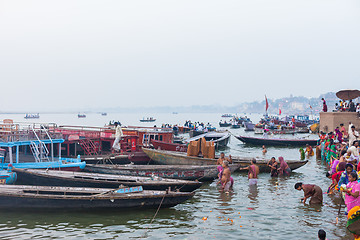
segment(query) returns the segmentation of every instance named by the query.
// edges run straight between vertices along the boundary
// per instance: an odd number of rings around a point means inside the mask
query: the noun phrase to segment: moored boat
[[[159,149],[173,151],[183,152],[187,152],[187,145],[184,144],[170,143],[165,142],[152,139],[151,138],[151,142],[152,146],[156,149]]]
[[[314,146],[317,144],[317,140],[307,139],[294,139],[274,138],[259,138],[243,136],[234,136],[238,139],[243,142],[247,144],[259,145],[272,146],[304,146],[307,144]]]
[[[189,199],[194,196],[195,192],[150,191],[142,190],[135,191],[128,188],[113,189],[111,190],[103,188],[86,188],[35,186],[9,185],[0,185],[0,209],[56,209],[60,210],[67,209],[77,210],[86,209],[109,209],[113,210],[117,209],[140,208],[158,208],[161,204],[161,207],[172,207]]]
[[[215,132],[210,132],[201,134],[186,140],[187,143],[198,140],[202,138],[206,138],[204,139],[208,142],[214,142],[217,148],[218,147],[226,147],[230,141],[231,134],[227,131],[221,132],[217,132],[213,131]]]
[[[12,171],[12,167],[8,167],[8,169],[6,170],[0,170],[0,184],[13,184],[15,183],[17,178],[17,174],[16,173]]]
[[[255,126],[256,125],[251,122],[244,122],[245,130],[246,131],[254,131]]]
[[[7,169],[9,164],[16,168],[47,169],[66,169],[72,171],[79,171],[85,167],[86,163],[81,161],[79,158],[65,158],[61,156],[61,145],[64,141],[60,135],[49,130],[50,126],[49,125],[35,124],[23,126],[13,123],[8,125],[7,129],[0,131],[0,147],[6,150],[2,157],[3,161],[0,162],[0,169]],[[58,153],[56,155],[56,148]]]
[[[93,187],[112,188],[116,188],[121,185],[129,187],[141,186],[146,190],[165,190],[169,188],[172,190],[186,191],[190,192],[200,187],[203,183],[196,181],[190,181],[174,179],[164,179],[156,177],[154,178],[147,177],[129,176],[106,174],[101,174],[82,172],[71,172],[67,171],[45,170],[23,169],[15,169],[14,170],[18,175],[18,184],[31,185],[61,186],[80,187]]]
[[[231,122],[219,122],[219,126],[222,127],[230,127],[232,125]]]
[[[178,152],[164,151],[160,150],[148,149],[142,149],[156,164],[166,164],[170,165],[174,164],[187,165],[215,165],[217,160],[217,159],[204,158],[191,156],[187,156],[186,154]],[[232,156],[233,164],[240,164],[241,167],[245,167],[249,165],[253,158],[247,157]],[[267,164],[269,160],[265,159],[261,159],[255,158],[259,167],[261,172],[270,172],[270,169]],[[287,160],[286,162],[292,170],[294,170],[306,164],[307,160],[306,161],[298,160]]]
[[[148,177],[155,176],[166,178],[189,180],[210,181],[218,177],[218,171],[216,167],[212,165],[207,166],[187,165],[107,165],[101,164],[91,165],[87,164],[85,170],[91,172],[107,174],[114,174],[136,176],[144,176]],[[230,164],[231,173],[240,168],[240,164]]]

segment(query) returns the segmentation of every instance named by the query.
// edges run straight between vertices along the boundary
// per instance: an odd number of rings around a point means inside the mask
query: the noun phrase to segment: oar
[[[340,214],[342,204],[343,200],[343,198],[341,195],[341,200],[340,205],[338,211],[338,216],[336,218],[336,225],[338,222],[338,217]]]

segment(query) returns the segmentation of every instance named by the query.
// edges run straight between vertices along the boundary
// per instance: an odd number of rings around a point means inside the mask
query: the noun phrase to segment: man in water
[[[249,185],[256,185],[258,181],[257,177],[259,173],[259,168],[256,164],[256,159],[252,159],[251,161],[251,165],[247,167],[243,168],[240,168],[240,170],[248,170],[248,175]]]
[[[323,194],[322,190],[319,186],[310,184],[304,184],[301,182],[297,182],[294,187],[295,189],[300,191],[303,190],[304,192],[304,198],[301,199],[301,203],[302,201],[305,205],[307,199],[310,198],[309,204],[322,204],[323,202]]]
[[[264,144],[262,147],[262,150],[263,148],[262,152],[265,156],[266,152],[267,154],[267,150]]]
[[[229,164],[229,163],[226,159],[222,164],[223,169],[221,177],[221,184],[222,188],[226,194],[228,194],[231,186],[232,186],[231,177],[231,172],[228,166]]]

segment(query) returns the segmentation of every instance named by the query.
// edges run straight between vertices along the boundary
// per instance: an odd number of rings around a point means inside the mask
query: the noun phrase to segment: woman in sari
[[[340,179],[341,175],[345,170],[346,163],[343,162],[338,164],[337,169],[338,171],[332,174],[328,173],[327,172],[327,177],[332,179],[332,182],[328,189],[328,193],[331,194],[333,193],[333,191],[338,184],[338,183]]]
[[[300,190],[298,191],[303,190],[304,192],[304,198],[301,199],[301,201],[305,204],[307,199],[310,198],[309,204],[322,204],[323,200],[323,194],[322,190],[319,186],[311,184],[304,184],[301,182],[299,182],[295,184],[295,189]]]
[[[336,127],[335,132],[335,134],[337,138],[340,143],[343,141],[343,135],[341,131],[340,133],[339,127]]]
[[[328,146],[327,151],[328,151],[327,154],[326,162],[329,164],[331,164],[332,160],[337,158],[337,154],[336,145],[334,143],[333,139],[330,139],[330,142]]]
[[[291,170],[287,163],[285,162],[283,157],[279,157],[280,166],[278,170],[279,172],[279,176],[289,176],[291,174]]]
[[[356,172],[351,172],[348,177],[349,181],[349,182],[346,186],[346,190],[344,190],[345,194],[345,203],[347,207],[347,212],[356,206],[360,206],[360,199],[359,195],[360,191],[360,184],[357,182],[358,176]]]
[[[275,157],[272,157],[270,161],[268,163],[269,168],[270,166],[271,171],[270,173],[271,177],[277,177],[278,175],[278,165],[276,161]]]
[[[349,180],[348,176],[349,176],[351,172],[355,172],[356,173],[354,170],[354,168],[352,164],[348,163],[345,167],[345,171],[341,174],[338,184],[338,188],[340,189],[341,185],[345,184],[345,185],[349,183]]]

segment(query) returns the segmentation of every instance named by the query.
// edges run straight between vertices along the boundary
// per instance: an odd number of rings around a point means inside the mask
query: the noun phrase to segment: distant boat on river
[[[40,118],[40,117],[39,113],[35,114],[26,114],[24,118],[27,119],[36,119]]]
[[[140,122],[154,122],[157,120],[152,117],[149,117],[145,118],[145,117],[142,119],[140,119]]]

